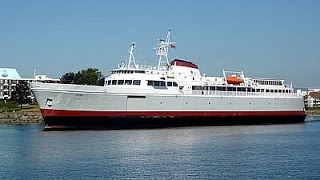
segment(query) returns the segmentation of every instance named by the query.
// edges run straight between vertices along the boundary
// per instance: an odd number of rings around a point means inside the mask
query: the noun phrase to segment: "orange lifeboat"
[[[240,84],[244,82],[242,78],[241,80],[241,78],[234,75],[230,76],[229,75],[226,79],[226,80],[228,84],[232,84],[236,85]]]

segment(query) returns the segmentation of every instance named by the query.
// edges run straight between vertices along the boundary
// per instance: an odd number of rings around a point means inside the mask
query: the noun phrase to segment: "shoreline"
[[[21,125],[26,124],[44,124],[43,118],[41,112],[39,111],[20,111],[16,112],[11,112],[1,113],[0,116],[0,125],[3,124]],[[320,116],[320,110],[306,110],[307,117],[308,116]]]
[[[16,125],[29,124],[40,124],[44,123],[43,118],[41,114],[41,112],[36,112],[30,111],[32,112],[24,111],[20,111],[18,112],[9,112],[1,113],[0,116],[0,124],[12,124]]]

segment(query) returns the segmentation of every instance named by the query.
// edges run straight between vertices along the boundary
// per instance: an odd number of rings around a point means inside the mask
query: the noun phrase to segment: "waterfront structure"
[[[305,95],[305,103],[307,107],[320,107],[320,89],[309,89],[307,93],[307,95]]]
[[[30,80],[33,81],[47,83],[60,83],[60,79],[55,78],[51,78],[46,75],[35,75],[33,79]]]
[[[12,92],[14,92],[16,89],[17,84],[18,84],[21,79],[21,78],[16,69],[12,68],[0,68],[0,100],[6,100],[11,98]]]
[[[201,74],[198,66],[192,62],[180,59],[168,60],[168,52],[170,48],[175,48],[175,43],[170,41],[170,30],[165,40],[160,40],[155,52],[159,57],[157,67],[136,64],[133,52],[135,47],[134,42],[130,48],[128,62],[123,62],[106,77],[104,86],[99,86],[64,84],[31,83],[31,88],[37,100],[46,124],[46,129],[65,128],[85,129],[98,128],[132,128],[178,126],[226,124],[247,124],[304,122],[305,114],[303,95],[294,92],[292,85],[285,85],[284,80],[265,78],[254,78],[246,77],[242,71],[223,71],[223,75],[219,77],[211,77]]]
[[[41,82],[52,83],[56,83],[60,82],[60,79],[57,79],[51,78],[45,75],[35,75],[34,78],[21,78],[21,77],[18,72],[15,68],[0,68],[0,100],[7,100],[11,98],[13,93],[16,89],[17,85],[22,82],[26,82],[28,83],[32,81]]]

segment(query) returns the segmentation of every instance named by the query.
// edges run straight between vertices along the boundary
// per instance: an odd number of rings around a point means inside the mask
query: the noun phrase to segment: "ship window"
[[[124,80],[118,80],[118,85],[123,85],[124,84]]]
[[[147,85],[149,86],[153,86],[153,81],[147,81]]]
[[[256,92],[260,92],[260,89],[256,89]]]
[[[247,92],[251,92],[252,90],[252,88],[247,88]]]
[[[174,84],[171,82],[167,82],[167,86],[172,86]]]
[[[173,82],[173,86],[176,87],[179,85],[175,82]]]
[[[227,91],[236,91],[236,88],[234,87],[227,87]]]
[[[141,81],[142,80],[134,80],[133,83],[133,85],[140,85]]]
[[[132,80],[125,80],[125,85],[131,85],[132,84]]]
[[[217,87],[217,91],[225,91],[226,90],[225,87]]]
[[[204,87],[200,86],[192,86],[192,90],[204,90]]]
[[[117,84],[117,80],[112,80],[112,85],[116,85]]]
[[[160,84],[160,86],[165,86],[165,82],[163,81],[161,81]]]
[[[269,89],[266,89],[266,92],[269,92]]]
[[[106,84],[110,85],[111,84],[111,80],[108,80],[108,83]]]
[[[155,86],[159,86],[160,84],[160,82],[158,81],[154,81],[153,85]]]
[[[215,91],[215,86],[210,86],[210,90],[213,91]]]
[[[237,88],[237,91],[245,92],[247,90],[244,88]]]

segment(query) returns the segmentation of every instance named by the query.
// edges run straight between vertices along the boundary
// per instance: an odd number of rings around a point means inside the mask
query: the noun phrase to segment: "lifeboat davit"
[[[229,75],[226,79],[227,83],[230,84],[234,84],[235,85],[240,84],[244,82],[242,78],[241,80],[241,78],[234,75],[230,76]]]

